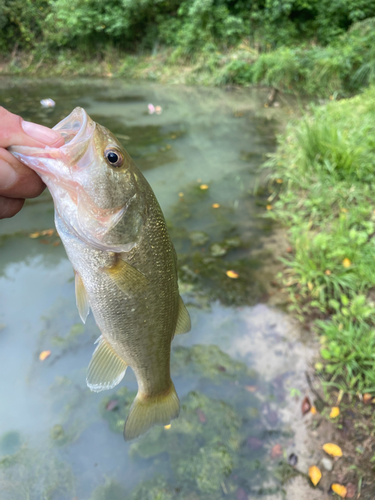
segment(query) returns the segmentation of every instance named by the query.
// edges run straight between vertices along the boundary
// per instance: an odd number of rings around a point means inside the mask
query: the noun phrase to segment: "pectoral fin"
[[[82,280],[79,274],[75,271],[75,282],[76,302],[77,306],[82,322],[85,323],[89,312],[90,307],[88,297]]]
[[[190,317],[185,305],[184,304],[182,299],[179,295],[179,299],[178,314],[177,323],[175,333],[175,335],[182,334],[189,332],[191,329],[191,322]]]
[[[138,290],[146,287],[147,283],[147,278],[143,274],[128,263],[120,258],[119,258],[115,264],[115,265],[109,268],[105,268],[104,271],[109,275],[119,288],[125,292],[128,292],[135,289]]]
[[[101,336],[98,340],[98,345],[93,354],[92,358],[88,367],[86,380],[87,384],[91,391],[98,392],[113,388],[121,381],[125,374],[127,366],[127,363],[117,355],[109,343]]]

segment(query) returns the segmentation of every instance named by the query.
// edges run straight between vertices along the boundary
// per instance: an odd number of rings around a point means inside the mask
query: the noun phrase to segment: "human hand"
[[[0,106],[0,219],[13,216],[20,211],[26,198],[33,198],[39,196],[44,189],[45,186],[38,175],[19,161],[10,153],[5,149],[10,146],[19,145],[44,148],[46,145],[57,147],[61,146],[64,142],[60,134],[44,126],[30,122],[24,121],[21,117],[9,112],[4,108]]]

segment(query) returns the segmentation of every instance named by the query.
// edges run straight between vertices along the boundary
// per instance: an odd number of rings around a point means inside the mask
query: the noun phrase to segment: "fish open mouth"
[[[88,140],[91,136],[95,128],[95,122],[93,122],[84,109],[80,107],[76,107],[70,114],[56,125],[52,129],[59,133],[60,133],[64,140],[65,145],[60,148],[64,148],[67,144],[71,147]]]
[[[94,132],[96,125],[83,108],[77,107],[65,118],[52,128],[57,132],[60,133],[64,140],[64,145],[57,148],[47,146],[44,148],[24,146],[12,146],[8,150],[17,158],[39,174],[59,177],[59,174],[63,174],[61,160],[66,165],[73,165],[84,153]]]

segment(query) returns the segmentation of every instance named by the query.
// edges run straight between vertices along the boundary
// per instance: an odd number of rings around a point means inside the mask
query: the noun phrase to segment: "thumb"
[[[50,146],[59,147],[64,144],[64,141],[60,134],[47,127],[37,124],[31,122],[25,121],[19,116],[8,111],[4,108],[0,106],[0,147],[7,148],[13,145],[22,145],[34,147],[43,147],[47,145]]]

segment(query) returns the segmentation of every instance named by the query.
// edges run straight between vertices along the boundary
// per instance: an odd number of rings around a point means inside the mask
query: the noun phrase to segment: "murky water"
[[[172,375],[182,403],[181,415],[168,429],[156,428],[133,444],[123,442],[122,427],[137,386],[130,369],[120,387],[104,393],[91,393],[85,385],[85,372],[99,334],[91,315],[85,326],[81,324],[75,304],[73,271],[55,232],[39,233],[53,227],[53,205],[48,192],[31,202],[13,219],[0,221],[0,500],[100,500],[213,499],[284,498],[284,480],[294,473],[285,460],[291,452],[298,453],[301,461],[306,453],[302,443],[299,408],[292,396],[306,389],[304,373],[311,352],[298,340],[298,334],[285,313],[266,304],[274,268],[265,241],[272,241],[273,229],[263,217],[265,200],[253,198],[257,167],[274,147],[277,124],[274,111],[264,109],[265,93],[260,91],[238,91],[125,84],[103,80],[84,80],[72,82],[7,81],[0,82],[0,103],[26,119],[52,126],[77,106],[83,106],[95,120],[113,130],[146,175],[162,206],[179,256],[180,288],[192,318],[192,331],[173,340]],[[38,101],[49,96],[58,103],[54,109],[43,109]],[[147,103],[162,106],[162,114],[148,115]],[[52,354],[42,362],[38,356],[46,349]],[[229,269],[239,275],[236,279],[226,276]]]

